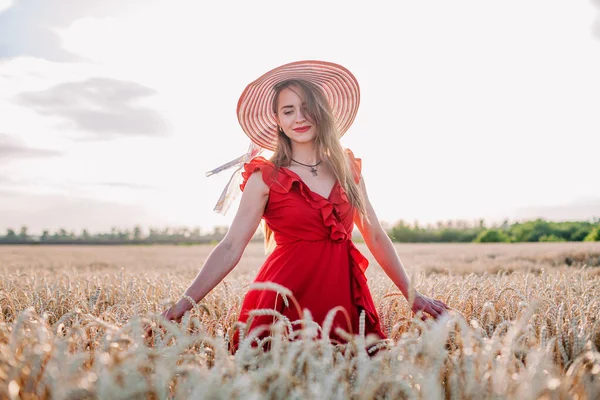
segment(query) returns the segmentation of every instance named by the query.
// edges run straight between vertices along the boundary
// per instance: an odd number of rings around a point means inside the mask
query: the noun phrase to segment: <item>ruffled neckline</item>
[[[266,159],[262,156],[258,156],[245,165],[245,170],[243,173],[244,183],[251,174],[257,169],[262,169],[263,179],[274,191],[281,193],[286,193],[290,191],[294,182],[298,183],[301,193],[315,202],[319,204],[325,202],[333,204],[338,204],[347,199],[341,186],[337,179],[327,197],[313,191],[298,174],[286,167],[279,167],[278,172],[275,164],[271,161]],[[260,168],[259,165],[265,165],[269,167],[268,169]],[[281,174],[283,171],[283,177]]]
[[[330,238],[335,241],[343,241],[349,239],[350,236],[344,227],[339,216],[339,206],[348,201],[345,192],[337,180],[327,198],[311,190],[305,182],[301,179],[299,175],[285,167],[280,167],[277,173],[274,163],[261,156],[259,156],[244,165],[242,189],[250,175],[257,170],[261,170],[263,179],[272,190],[278,193],[285,194],[290,192],[296,181],[300,194],[312,208],[319,211],[323,220],[324,225],[328,228],[330,234]]]
[[[328,201],[332,203],[331,199],[339,185],[339,181],[336,179],[334,184],[330,191],[328,196],[326,197],[312,190],[297,173],[290,169],[286,167],[280,167],[280,170],[283,170],[289,174],[294,178],[302,185],[312,194]]]

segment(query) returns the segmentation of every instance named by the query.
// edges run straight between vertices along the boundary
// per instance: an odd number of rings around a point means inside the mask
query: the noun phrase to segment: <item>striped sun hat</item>
[[[265,149],[275,151],[277,141],[277,124],[272,109],[272,104],[275,93],[274,86],[282,81],[290,79],[302,79],[318,85],[323,91],[332,109],[333,114],[340,136],[346,132],[353,122],[357,113],[360,101],[360,91],[358,83],[353,74],[341,65],[324,61],[308,60],[294,62],[283,65],[271,70],[249,84],[245,89],[239,99],[237,107],[237,114],[239,122],[243,130],[250,139],[259,146]]]

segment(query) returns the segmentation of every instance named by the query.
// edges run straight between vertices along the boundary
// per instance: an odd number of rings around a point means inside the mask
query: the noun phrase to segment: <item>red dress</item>
[[[351,239],[354,212],[341,185],[337,181],[327,199],[311,190],[296,173],[282,166],[277,173],[273,163],[260,156],[244,164],[243,181],[239,188],[243,190],[250,175],[260,169],[264,181],[270,188],[269,197],[263,217],[273,234],[277,245],[259,270],[254,282],[275,282],[291,290],[302,310],[309,309],[315,322],[322,326],[328,311],[337,306],[343,306],[350,315],[353,333],[358,333],[360,311],[365,310],[365,333],[376,333],[382,339],[387,338],[381,329],[378,315],[371,296],[364,273],[368,265],[368,261],[355,246]],[[255,309],[274,309],[294,321],[300,318],[292,301],[286,307],[281,296],[271,290],[250,290],[245,296],[238,321],[247,322],[248,312]],[[346,317],[338,311],[334,320],[330,338],[341,342],[345,341],[335,333],[335,327],[340,327],[349,333]],[[352,163],[355,182],[360,180],[361,160],[356,158],[348,148],[346,152]],[[260,325],[268,325],[274,323],[274,316],[254,316],[249,331]],[[239,331],[235,331],[230,349],[231,353],[236,353],[239,342]],[[267,332],[259,337],[267,336]]]

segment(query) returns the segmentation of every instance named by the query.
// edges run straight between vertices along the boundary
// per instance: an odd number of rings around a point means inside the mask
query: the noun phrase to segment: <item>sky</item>
[[[369,198],[381,222],[392,225],[399,220],[426,223],[451,220],[515,221],[541,217],[556,220],[585,220],[600,216],[600,180],[597,174],[600,139],[600,0],[577,1],[567,0],[443,1],[240,1],[218,2],[138,0],[0,0],[0,233],[26,225],[31,233],[59,229],[98,232],[134,227],[198,226],[206,230],[232,222],[239,198],[224,217],[212,210],[232,171],[208,177],[204,173],[244,153],[250,141],[237,123],[236,104],[246,85],[270,69],[297,60],[325,60],[343,65],[355,75],[361,87],[361,105],[354,123],[341,142],[361,159]]]

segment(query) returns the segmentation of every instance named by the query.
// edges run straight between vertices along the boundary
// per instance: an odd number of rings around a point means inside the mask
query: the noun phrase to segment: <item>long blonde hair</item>
[[[300,89],[306,108],[306,115],[310,122],[317,127],[317,133],[315,139],[315,145],[318,158],[329,160],[335,176],[346,193],[349,202],[359,213],[363,220],[367,218],[366,212],[365,201],[359,188],[355,182],[349,160],[343,149],[339,140],[339,133],[336,127],[330,104],[321,89],[311,82],[299,79],[290,79],[281,82],[274,86],[275,94],[272,105],[272,111],[277,114],[278,99],[281,91],[286,88],[293,87]],[[274,163],[278,172],[280,167],[290,165],[292,158],[291,141],[279,126],[278,131],[278,138],[276,150],[270,160]],[[266,253],[273,250],[276,245],[272,231],[263,219],[263,228]]]

